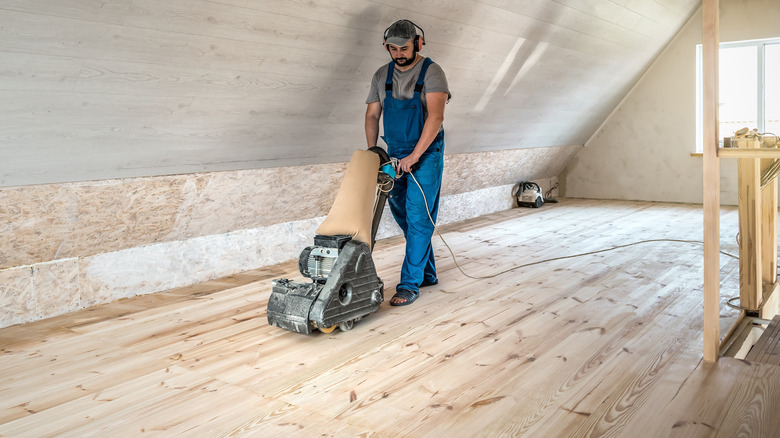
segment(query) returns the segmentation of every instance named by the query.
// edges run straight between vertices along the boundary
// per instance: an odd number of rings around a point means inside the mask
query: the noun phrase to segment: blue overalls
[[[444,143],[443,129],[439,133],[417,163],[417,169],[412,172],[425,194],[426,203],[416,183],[406,174],[396,180],[388,201],[392,214],[403,232],[406,240],[406,249],[399,283],[395,289],[405,289],[417,292],[421,283],[425,280],[432,283],[437,281],[435,263],[431,239],[435,228],[428,216],[428,210],[432,219],[436,221],[442,180]],[[404,158],[413,151],[422,133],[425,119],[424,111],[420,96],[426,72],[432,61],[426,57],[416,83],[413,99],[406,100],[394,99],[392,94],[394,63],[390,61],[386,83],[386,95],[383,108],[383,139],[388,146],[389,157]]]

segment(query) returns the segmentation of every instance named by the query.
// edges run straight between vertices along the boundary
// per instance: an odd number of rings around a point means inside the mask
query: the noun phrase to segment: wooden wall
[[[440,0],[429,2],[378,0],[211,0],[111,0],[4,0],[0,8],[0,186],[7,186],[337,162],[345,162],[354,149],[364,146],[362,120],[369,77],[388,58],[381,45],[382,30],[397,18],[410,18],[425,28],[428,43],[423,52],[438,61],[448,74],[454,96],[446,115],[448,152],[463,152],[583,144],[699,4],[696,0],[640,2],[628,0]]]

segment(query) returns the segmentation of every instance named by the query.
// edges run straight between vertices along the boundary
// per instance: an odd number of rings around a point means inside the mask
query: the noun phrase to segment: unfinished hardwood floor
[[[349,331],[307,336],[268,326],[265,313],[272,278],[301,278],[294,262],[168,292],[131,299],[48,320],[0,330],[0,435],[7,436],[272,436],[474,437],[478,436],[771,437],[780,429],[780,368],[722,357],[717,363],[702,363],[702,246],[683,242],[650,242],[602,253],[530,266],[485,280],[469,279],[458,272],[440,240],[435,238],[441,285],[425,288],[417,302],[408,307],[390,307],[387,303]],[[601,249],[647,239],[701,240],[702,209],[692,205],[564,199],[539,209],[515,209],[449,226],[441,231],[470,275],[488,275],[518,264]],[[373,254],[389,298],[398,277],[403,249],[401,238],[379,241]],[[722,209],[722,249],[736,254],[737,210]],[[723,301],[738,294],[737,260],[722,256]],[[723,332],[733,320],[735,313],[723,305]]]
[[[780,365],[780,315],[776,315],[771,321],[767,328],[746,357],[747,361]]]

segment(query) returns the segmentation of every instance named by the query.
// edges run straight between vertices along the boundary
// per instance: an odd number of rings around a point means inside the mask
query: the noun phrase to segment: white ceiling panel
[[[346,161],[355,149],[364,147],[363,115],[370,76],[389,59],[381,44],[382,31],[397,18],[408,18],[425,28],[427,43],[423,51],[445,69],[453,95],[444,115],[448,153],[580,144],[586,141],[698,7],[699,0],[601,0],[273,0],[123,0],[112,2],[65,0],[4,0],[0,7],[0,129],[0,186]]]

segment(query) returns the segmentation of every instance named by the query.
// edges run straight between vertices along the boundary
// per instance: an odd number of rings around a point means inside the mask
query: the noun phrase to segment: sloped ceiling
[[[579,144],[587,140],[701,3],[695,0],[300,0],[117,0],[113,2],[65,0],[11,0],[0,3],[0,186],[346,161],[353,150],[364,147],[363,120],[368,83],[376,68],[389,60],[381,44],[382,31],[397,18],[408,18],[425,28],[427,44],[422,52],[441,64],[448,76],[454,97],[446,109],[447,151],[453,153]]]

